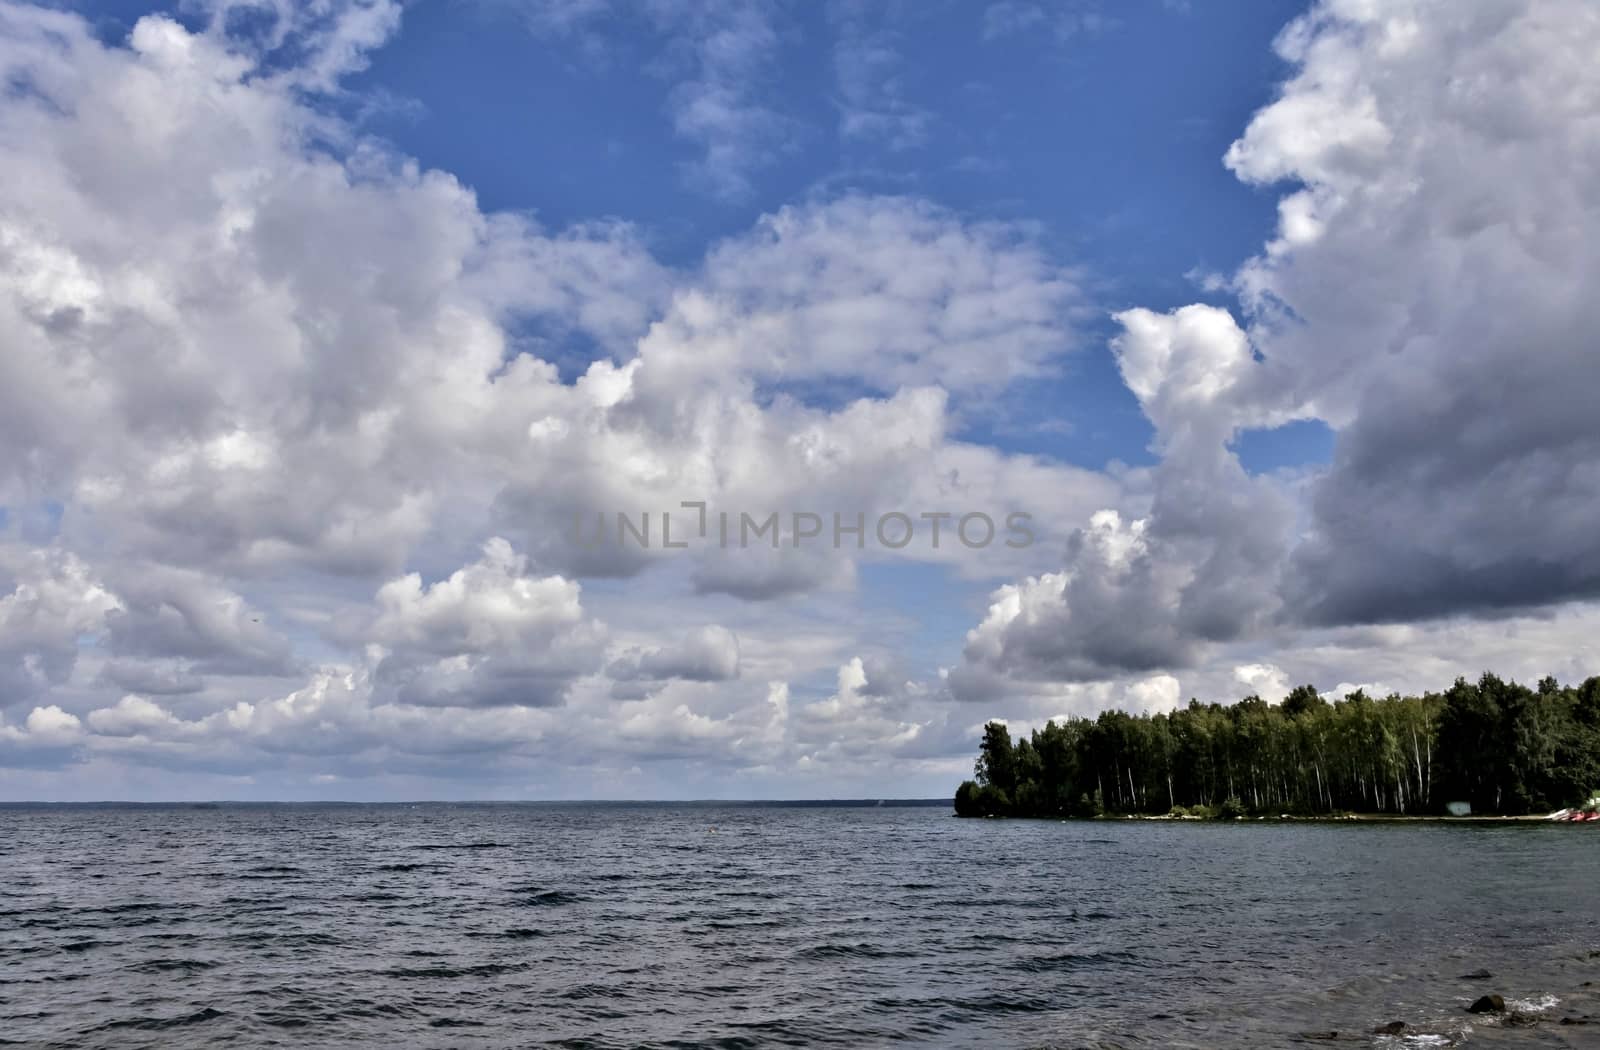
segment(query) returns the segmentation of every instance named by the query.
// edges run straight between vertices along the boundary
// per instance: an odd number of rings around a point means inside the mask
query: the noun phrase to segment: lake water
[[[426,805],[0,808],[0,1044],[75,1047],[348,1046],[766,1047],[836,1045],[1180,1047],[1600,1045],[1600,905],[1600,827],[960,821],[943,808],[771,808],[703,806]],[[1482,992],[1500,992],[1527,1013],[1528,1026],[1480,1022],[1463,1008]],[[1418,1025],[1418,1035],[1393,1040],[1368,1033],[1392,1019]],[[1592,1026],[1559,1024],[1591,1014]]]

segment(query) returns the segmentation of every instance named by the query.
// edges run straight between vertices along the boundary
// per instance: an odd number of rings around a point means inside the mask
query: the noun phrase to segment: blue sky
[[[969,419],[963,433],[983,443],[1102,470],[1109,462],[1149,465],[1152,430],[1124,384],[1106,344],[1115,330],[1108,311],[1140,304],[1163,310],[1197,300],[1227,302],[1229,295],[1204,295],[1196,274],[1231,271],[1257,250],[1276,224],[1276,197],[1232,178],[1219,160],[1251,113],[1269,101],[1285,66],[1270,50],[1271,39],[1305,4],[1284,2],[1220,5],[1199,18],[1186,6],[1150,1],[1104,10],[1060,4],[1068,28],[1024,26],[986,38],[984,5],[888,5],[896,96],[927,120],[915,143],[844,135],[834,53],[840,31],[823,4],[781,6],[781,41],[760,100],[788,122],[771,160],[751,172],[748,193],[718,194],[693,175],[700,148],[675,136],[662,108],[672,78],[663,40],[646,19],[610,16],[572,33],[550,36],[530,30],[517,6],[421,3],[407,9],[404,31],[350,82],[366,128],[393,141],[401,151],[462,178],[489,210],[527,210],[552,228],[616,217],[638,225],[661,259],[692,268],[718,240],[739,235],[763,214],[795,201],[849,192],[915,193],[972,216],[1027,223],[1063,262],[1083,270],[1096,298],[1083,322],[1084,350],[1062,364],[1060,377],[1009,392],[999,410]],[[898,641],[926,672],[958,646],[988,588],[927,567],[890,565],[868,569],[867,604],[910,616],[917,629]],[[1328,460],[1332,436],[1319,421],[1303,421],[1242,436],[1240,458],[1250,470],[1298,469]],[[823,696],[833,684],[831,671],[808,683]]]
[[[1043,241],[1063,262],[1084,268],[1100,309],[1084,326],[1088,351],[1067,364],[1064,380],[1014,392],[1004,421],[976,419],[972,432],[984,440],[1097,468],[1112,460],[1148,463],[1149,428],[1103,345],[1112,330],[1106,310],[1141,304],[1162,309],[1201,299],[1193,274],[1230,271],[1256,251],[1276,222],[1276,196],[1242,184],[1221,165],[1221,156],[1253,111],[1269,101],[1285,70],[1269,43],[1304,3],[1217,4],[1200,18],[1191,8],[1150,0],[1101,11],[1090,5],[1056,5],[1065,19],[1095,18],[1070,30],[1024,26],[985,40],[985,4],[887,5],[894,76],[905,104],[927,117],[916,144],[844,136],[833,52],[840,34],[823,4],[779,6],[781,39],[759,100],[788,122],[769,162],[755,167],[747,193],[719,196],[692,175],[700,147],[673,134],[662,99],[672,87],[668,44],[644,19],[608,16],[567,35],[539,35],[516,5],[423,3],[408,7],[403,31],[350,83],[361,109],[382,98],[363,124],[425,164],[448,170],[472,187],[484,208],[531,211],[552,228],[612,217],[636,223],[661,259],[692,267],[717,240],[744,232],[758,216],[795,201],[853,190],[922,195],[968,215],[1037,224]],[[1325,459],[1327,442],[1293,433],[1258,455],[1264,469]],[[1026,426],[1046,421],[1071,425],[1031,432]]]
[[[1301,682],[1331,694],[1433,689],[1481,671],[1569,680],[1600,670],[1600,563],[1590,519],[1599,497],[1592,242],[1600,234],[1597,22],[1588,0],[1185,2],[784,3],[755,0],[197,0],[55,5],[0,3],[0,367],[0,798],[810,797],[945,794],[966,774],[981,726],[1283,694]],[[575,543],[574,520],[688,520],[682,502],[779,519],[776,548]],[[801,523],[914,518],[914,542],[834,546]],[[953,542],[953,521],[1030,516],[1033,544]]]
[[[1198,17],[1192,5],[1152,0],[1119,5],[890,4],[871,14],[893,54],[887,69],[900,100],[926,122],[912,143],[844,133],[836,54],[844,5],[769,5],[780,39],[756,99],[784,121],[770,158],[753,166],[746,191],[719,194],[693,173],[704,150],[676,135],[664,110],[683,47],[641,14],[612,11],[565,31],[539,30],[540,5],[425,0],[406,5],[401,31],[344,83],[348,93],[325,103],[423,165],[449,172],[469,187],[485,210],[527,212],[552,229],[607,219],[633,223],[662,262],[691,268],[719,241],[743,233],[761,215],[790,203],[850,192],[916,194],[971,216],[1030,224],[1062,263],[1081,268],[1095,296],[1082,323],[1085,351],[1061,364],[1061,379],[1009,392],[1002,414],[965,421],[973,439],[1097,469],[1111,462],[1148,465],[1151,431],[1105,345],[1115,329],[1108,312],[1140,304],[1162,310],[1195,301],[1228,302],[1228,293],[1204,293],[1199,278],[1232,270],[1257,250],[1276,222],[1276,195],[1239,183],[1220,160],[1250,114],[1270,100],[1286,66],[1271,50],[1272,38],[1307,5],[1301,0],[1218,5]],[[1303,421],[1283,429],[1243,436],[1240,455],[1252,471],[1326,463],[1332,438],[1317,421]],[[82,5],[108,38],[116,38],[150,10],[166,10],[191,25],[204,24],[203,11],[119,3]],[[560,362],[567,374],[579,373],[601,351],[569,332]],[[1044,20],[992,16],[1014,6]]]

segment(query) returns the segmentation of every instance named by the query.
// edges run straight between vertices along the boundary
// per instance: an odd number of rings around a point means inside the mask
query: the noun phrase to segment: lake
[[[740,1047],[925,1045],[1046,1047],[1521,1046],[1600,1046],[1600,903],[1600,827],[980,821],[952,819],[947,808],[806,808],[709,805],[0,806],[0,1044],[73,1047],[390,1046]],[[1502,993],[1525,1016],[1510,1024],[1464,1011],[1484,992]],[[1397,1019],[1415,1026],[1407,1037],[1372,1036],[1373,1027]]]

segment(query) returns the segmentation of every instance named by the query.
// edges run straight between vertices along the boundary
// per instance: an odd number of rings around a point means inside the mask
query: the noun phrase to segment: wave
[[[224,1012],[208,1007],[185,1015],[166,1018],[141,1017],[137,1018],[112,1020],[88,1029],[89,1033],[122,1029],[151,1030],[163,1030],[204,1023],[227,1016]]]
[[[915,956],[914,952],[885,948],[867,943],[845,944],[827,943],[806,948],[797,953],[798,957],[811,959],[892,958],[902,958]]]
[[[1029,973],[1036,973],[1125,964],[1138,961],[1138,957],[1127,951],[1107,951],[1078,953],[1072,952],[1034,956],[1019,960],[1011,964],[1011,969]]]
[[[561,906],[580,902],[584,899],[578,894],[568,891],[549,889],[538,889],[530,887],[511,891],[521,898],[520,903],[526,906],[543,907]]]
[[[405,979],[446,979],[490,977],[525,970],[529,966],[525,963],[485,963],[476,965],[458,966],[399,967],[377,971],[381,976]]]

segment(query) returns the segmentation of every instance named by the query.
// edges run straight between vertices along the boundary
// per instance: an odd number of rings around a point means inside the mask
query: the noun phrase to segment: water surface
[[[421,805],[417,806],[0,807],[0,1043],[58,1047],[381,1046],[754,1047],[829,1045],[1278,1047],[1296,1045],[1600,1046],[1599,950],[1600,827],[960,821],[941,808],[770,808],[701,806]],[[1479,1023],[1463,1007],[1488,990],[1518,1001],[1529,1027]],[[1419,1027],[1420,1036],[1388,1041],[1370,1029],[1399,1018]],[[1595,1026],[1559,1025],[1593,1013]]]

